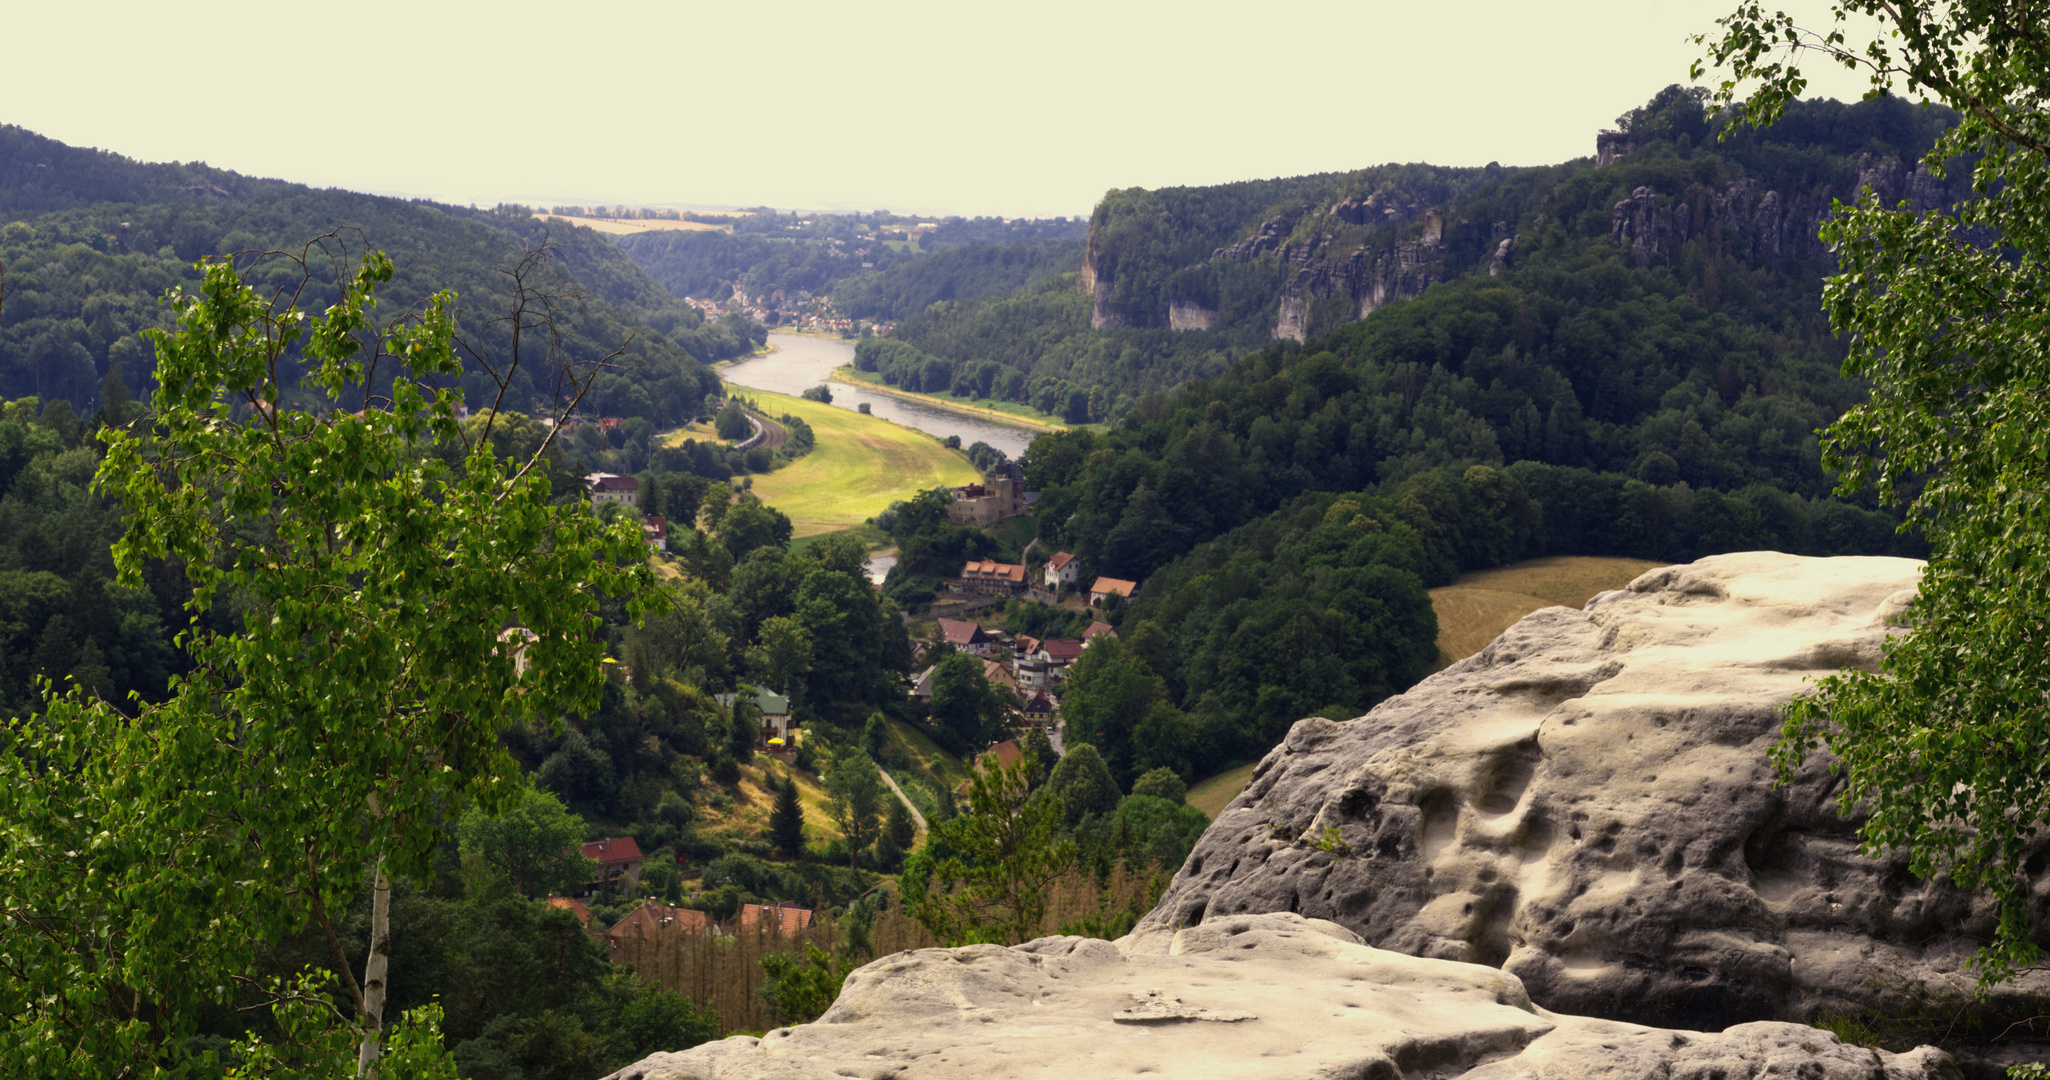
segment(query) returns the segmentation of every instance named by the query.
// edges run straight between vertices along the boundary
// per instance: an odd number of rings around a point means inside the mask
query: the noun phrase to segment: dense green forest
[[[546,415],[562,390],[552,382],[555,361],[589,364],[624,348],[590,390],[589,411],[670,426],[693,417],[720,386],[706,364],[752,351],[761,332],[736,319],[713,323],[666,292],[618,250],[591,231],[536,221],[523,206],[482,210],[255,179],[199,165],[144,164],[107,152],[69,147],[16,127],[0,127],[0,264],[6,266],[5,298],[0,303],[0,396],[68,400],[80,414],[95,409],[102,380],[116,366],[139,394],[149,386],[153,360],[137,331],[166,324],[158,299],[168,288],[197,284],[193,263],[204,255],[271,249],[298,251],[311,239],[335,231],[332,248],[390,253],[401,270],[386,290],[388,318],[439,289],[455,289],[471,345],[502,363],[512,344],[500,318],[515,302],[511,271],[527,252],[549,246],[551,254],[526,275],[529,289],[554,297],[556,355],[516,372],[504,407]],[[247,274],[268,290],[297,287],[298,268],[274,259]],[[474,369],[462,382],[471,406],[489,405],[491,382]],[[301,302],[318,303],[321,285]]]
[[[1014,291],[1043,279],[1072,271],[1084,252],[1081,241],[1025,241],[1005,244],[977,243],[945,249],[936,254],[876,271],[843,278],[836,283],[831,294],[836,307],[849,317],[895,321],[915,315],[935,303]]]
[[[938,302],[905,319],[888,338],[865,339],[857,348],[856,367],[880,373],[887,383],[918,391],[950,391],[963,396],[1022,402],[1077,424],[1108,419],[1117,411],[1118,394],[1162,392],[1189,381],[1221,374],[1252,340],[1237,343],[1223,333],[1133,329],[1090,331],[1090,299],[1077,290],[1075,273],[1046,277],[1014,292]]]

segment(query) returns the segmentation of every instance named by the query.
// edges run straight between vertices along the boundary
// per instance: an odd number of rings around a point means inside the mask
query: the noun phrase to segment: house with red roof
[[[637,885],[644,856],[632,836],[626,837],[593,841],[582,846],[582,855],[598,863],[595,879],[597,885],[605,885],[623,876]]]
[[[594,510],[606,502],[615,502],[629,509],[636,506],[638,499],[638,481],[635,477],[602,473],[588,474],[585,478]]]
[[[1100,606],[1110,595],[1117,595],[1128,601],[1136,589],[1138,584],[1133,581],[1099,576],[1090,587],[1090,604]]]
[[[972,622],[942,618],[937,621],[944,639],[957,650],[984,657],[989,655],[991,647],[991,638],[980,626]]]
[[[740,912],[740,930],[745,931],[766,932],[790,935],[798,933],[809,928],[813,920],[813,911],[799,907],[796,902],[785,900],[772,905],[744,904]]]
[[[1049,559],[1043,568],[1043,581],[1046,588],[1057,592],[1064,588],[1072,588],[1078,583],[1081,565],[1077,556],[1068,552],[1059,552]]]
[[[963,592],[994,595],[1013,594],[1023,591],[1027,586],[1027,568],[1020,564],[1005,564],[986,559],[965,563],[957,587]]]
[[[650,899],[601,934],[615,963],[622,960],[622,949],[670,935],[704,933],[714,929],[710,916],[698,910],[670,906]]]
[[[546,899],[546,903],[552,907],[568,911],[573,915],[577,917],[587,931],[591,931],[592,914],[588,907],[582,902],[574,898],[558,896],[551,896]]]

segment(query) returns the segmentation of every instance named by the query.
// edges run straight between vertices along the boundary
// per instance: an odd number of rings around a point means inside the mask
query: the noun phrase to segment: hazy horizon
[[[1453,165],[1546,165],[1592,153],[1594,132],[1685,74],[1700,50],[1684,40],[1733,8],[1737,0],[1694,0],[1650,7],[1611,2],[1545,6],[1487,0],[1442,8],[1316,0],[1263,14],[1060,1],[1020,13],[972,11],[913,0],[871,6],[785,4],[773,22],[728,7],[627,4],[575,19],[529,0],[449,11],[376,0],[355,4],[352,28],[392,26],[363,44],[335,37],[330,17],[231,0],[202,20],[160,5],[40,6],[14,16],[25,42],[90,42],[97,62],[83,81],[76,48],[42,47],[12,59],[12,84],[63,90],[13,94],[0,119],[60,140],[152,161],[199,161],[245,174],[443,202],[793,209],[1041,217],[1085,215],[1108,188],[1198,185],[1416,161]],[[1858,97],[1863,81],[1836,68],[1810,70],[1810,96]],[[1819,24],[1826,7],[1806,0],[1788,6]]]

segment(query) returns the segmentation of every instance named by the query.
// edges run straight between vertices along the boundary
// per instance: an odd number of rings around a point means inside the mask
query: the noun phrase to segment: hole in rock
[[[1418,805],[1422,812],[1419,827],[1418,846],[1423,859],[1433,859],[1452,845],[1456,836],[1458,817],[1458,805],[1452,792],[1439,790],[1426,795]]]
[[[1532,780],[1541,755],[1537,742],[1534,737],[1494,755],[1482,777],[1474,802],[1477,810],[1484,814],[1498,816],[1512,812]]]

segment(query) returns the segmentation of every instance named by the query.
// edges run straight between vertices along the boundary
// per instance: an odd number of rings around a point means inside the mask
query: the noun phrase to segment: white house
[[[1058,591],[1063,588],[1072,588],[1078,583],[1081,566],[1078,557],[1068,552],[1060,552],[1047,561],[1043,569],[1044,584],[1049,590]]]
[[[638,504],[638,482],[634,477],[603,473],[592,473],[585,477],[589,489],[594,511],[605,502],[617,502],[630,509]]]

